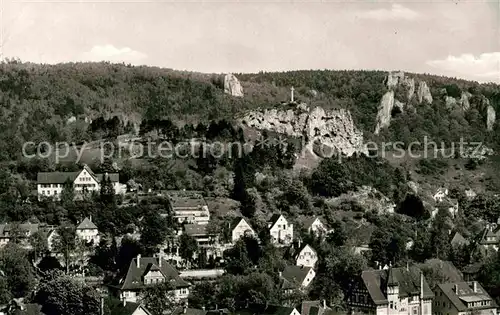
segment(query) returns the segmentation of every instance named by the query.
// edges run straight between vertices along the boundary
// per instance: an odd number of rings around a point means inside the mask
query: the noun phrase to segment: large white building
[[[299,266],[309,267],[314,268],[316,263],[318,260],[318,256],[315,250],[309,245],[306,245],[301,248],[296,256],[296,265]]]
[[[170,205],[174,217],[179,223],[198,224],[203,225],[207,224],[210,220],[210,213],[206,202],[201,193],[193,192],[184,192],[181,191],[177,192],[168,192]]]
[[[85,192],[100,191],[103,178],[108,178],[111,180],[115,194],[126,193],[125,185],[121,185],[119,182],[119,177],[118,173],[94,174],[92,170],[86,165],[84,165],[82,170],[75,172],[41,172],[37,174],[37,193],[39,200],[43,197],[50,197],[58,199],[63,190],[66,183],[71,183],[76,194],[81,194]]]
[[[272,242],[276,244],[282,245],[286,245],[290,244],[293,240],[293,224],[290,224],[286,218],[281,214],[274,214],[268,224],[268,226]]]
[[[354,281],[349,291],[350,293],[347,299],[348,306],[355,312],[359,312],[376,315],[432,315],[432,303],[434,294],[423,276],[421,270],[415,267],[403,268],[395,268],[389,267],[388,269],[374,270],[367,270],[362,272],[360,281]]]

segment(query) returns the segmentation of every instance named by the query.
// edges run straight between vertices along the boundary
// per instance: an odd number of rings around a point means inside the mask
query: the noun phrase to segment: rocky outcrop
[[[322,107],[316,107],[312,110],[303,103],[297,106],[289,107],[285,105],[281,108],[276,108],[250,112],[238,119],[241,124],[250,127],[262,130],[267,130],[286,135],[303,139],[306,149],[313,153],[313,146],[319,143],[323,146],[334,149],[334,151],[345,155],[350,156],[356,152],[365,152],[362,132],[355,127],[350,112],[344,109],[338,109],[325,111]]]
[[[426,82],[424,81],[420,81],[419,84],[417,94],[418,102],[421,103],[424,101],[428,103],[429,104],[431,104],[433,100],[432,96]]]
[[[450,96],[446,96],[445,99],[445,105],[447,109],[450,109],[454,107],[457,103],[456,99]]]
[[[487,117],[486,121],[487,129],[488,131],[492,131],[496,120],[496,113],[494,108],[490,105],[488,105],[487,110]]]
[[[470,108],[470,104],[469,99],[472,95],[471,93],[467,92],[462,92],[460,100],[460,104],[461,104],[463,110],[466,111]]]
[[[237,97],[243,97],[244,95],[242,87],[238,79],[232,74],[226,74],[224,78],[224,92],[227,94]]]
[[[393,89],[397,87],[401,82],[403,80],[404,80],[405,75],[404,72],[400,71],[398,72],[389,72],[386,78],[386,79],[385,83],[388,89]]]
[[[407,100],[410,101],[414,95],[415,91],[415,80],[412,78],[404,77],[404,79],[402,83],[402,87],[403,85],[407,90]]]
[[[394,91],[391,90],[385,93],[382,98],[379,107],[376,119],[377,122],[374,134],[379,134],[380,130],[385,127],[389,126],[391,118],[392,111],[394,107]]]
[[[394,108],[398,109],[400,111],[398,112],[403,112],[404,110],[405,103],[400,102],[400,101],[395,99],[394,102]]]

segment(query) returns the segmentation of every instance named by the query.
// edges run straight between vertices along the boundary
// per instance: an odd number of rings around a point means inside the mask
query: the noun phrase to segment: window
[[[418,314],[418,310],[417,307],[413,307],[412,313],[414,314],[412,315],[417,315]]]

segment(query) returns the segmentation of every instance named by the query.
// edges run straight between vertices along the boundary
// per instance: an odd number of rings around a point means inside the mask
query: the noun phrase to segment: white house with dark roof
[[[432,302],[434,295],[420,269],[414,266],[405,268],[394,268],[390,267],[386,269],[374,270],[366,270],[362,272],[361,277],[352,282],[347,299],[347,305],[355,312],[360,312],[377,315],[433,315]]]
[[[132,259],[125,277],[120,279],[117,285],[110,285],[110,288],[118,293],[120,300],[125,300],[129,302],[137,302],[141,300],[141,294],[144,289],[151,285],[168,282],[172,285],[174,297],[177,302],[188,298],[190,284],[181,278],[178,271],[170,264],[162,258],[152,257],[142,257],[139,254],[136,258]]]
[[[37,193],[39,200],[43,197],[50,197],[58,199],[60,196],[66,183],[71,183],[75,192],[80,194],[85,191],[90,192],[94,191],[99,192],[103,178],[109,178],[111,181],[116,195],[117,194],[125,193],[124,187],[119,182],[119,177],[118,173],[95,174],[87,165],[84,165],[82,170],[75,172],[41,172],[37,174]]]
[[[305,217],[300,220],[304,229],[308,232],[306,233],[312,234],[316,236],[324,235],[327,233],[332,232],[327,229],[327,227],[322,221],[319,217]]]
[[[310,267],[287,265],[283,271],[279,273],[279,277],[281,281],[280,287],[286,294],[295,289],[307,289],[315,277],[316,274],[314,270]]]
[[[497,315],[497,305],[495,302],[482,286],[476,281],[470,282],[453,282],[441,284],[438,284],[435,289],[435,296],[433,306],[434,314],[439,315],[465,315],[469,314],[486,315]]]
[[[271,218],[268,223],[269,232],[271,237],[271,241],[276,244],[285,245],[290,244],[293,240],[293,224],[289,223],[287,219],[281,214],[274,214]]]
[[[236,243],[241,237],[246,236],[256,236],[255,232],[248,222],[243,218],[239,217],[234,219],[231,225],[231,240],[232,244]]]
[[[98,245],[100,241],[100,237],[99,233],[98,228],[92,221],[91,217],[87,218],[85,218],[76,228],[76,236],[81,239],[87,242],[88,243],[92,242],[94,245]]]
[[[183,223],[205,225],[210,221],[210,214],[208,205],[201,193],[197,192],[171,191],[167,192],[171,209],[174,217],[179,223]]]
[[[309,245],[305,244],[299,251],[295,258],[296,260],[296,264],[297,266],[301,266],[313,268],[318,260],[318,256],[316,251]]]
[[[30,246],[27,241],[29,237],[38,232],[40,228],[40,224],[24,223],[22,224],[0,224],[0,246],[4,246],[8,243],[15,237],[19,239],[24,246],[28,247]]]

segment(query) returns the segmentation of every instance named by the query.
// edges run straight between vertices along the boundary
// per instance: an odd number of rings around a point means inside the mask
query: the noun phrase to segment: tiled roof
[[[452,246],[461,245],[468,245],[469,243],[469,241],[464,238],[459,232],[456,232],[453,236],[450,242]]]
[[[80,172],[41,172],[37,174],[37,183],[40,184],[64,184],[68,179],[72,182],[74,181]]]
[[[274,225],[282,215],[283,214],[279,214],[280,213],[276,214],[273,214],[271,218],[269,220],[270,224],[271,222],[271,227],[274,226]]]
[[[145,288],[142,277],[146,274],[146,270],[152,267],[148,265],[159,265],[159,258],[151,257],[141,257],[139,268],[137,265],[137,258],[134,258],[131,262],[128,269],[127,274],[124,279],[119,285],[120,290],[139,290]],[[190,287],[189,283],[180,278],[178,271],[170,264],[166,260],[162,259],[160,270],[165,277],[173,286],[175,288]]]
[[[308,267],[292,265],[287,265],[283,271],[282,274],[282,278],[292,283],[298,284],[302,284],[305,279],[306,279],[307,275],[312,268]]]
[[[317,255],[317,253],[314,248],[311,248],[313,247],[307,244],[304,244],[298,251],[295,258],[297,259],[300,254],[305,248],[309,248],[313,253]]]
[[[110,315],[132,315],[140,306],[142,309],[147,315],[151,315],[151,313],[143,306],[137,303],[130,302],[126,302],[124,306],[122,302],[120,302],[112,309]]]
[[[300,221],[305,229],[309,229],[316,220],[317,219],[319,218],[313,216],[311,217],[304,217],[300,219]]]
[[[361,277],[372,299],[375,304],[387,304],[387,299],[384,293],[389,280],[389,270],[369,270],[363,271]],[[399,296],[404,297],[410,295],[418,295],[420,292],[420,268],[412,267],[408,270],[405,268],[391,268],[393,282],[397,283],[399,287]],[[434,295],[427,282],[424,277],[423,285],[424,283],[424,298],[432,298]]]
[[[487,306],[480,307],[476,307],[473,309],[496,308],[497,304],[495,302],[478,282],[476,282],[476,288],[477,292],[473,292],[472,283],[462,282],[448,282],[450,283],[438,284],[438,286],[458,310],[460,312],[465,311],[468,309],[466,305],[463,301],[471,300],[472,297],[475,300],[491,300],[491,305]],[[455,285],[458,290],[458,294],[455,293]]]
[[[207,314],[207,311],[201,309],[191,308],[185,308],[181,306],[182,307],[178,307],[170,314],[173,315],[203,315]]]
[[[439,270],[441,274],[446,277],[446,282],[452,282],[463,281],[463,274],[454,266],[452,262],[448,261],[444,261],[439,259],[428,259],[422,264],[416,265],[421,269],[429,267],[435,270]]]
[[[78,230],[85,229],[98,229],[96,225],[88,218],[85,218],[77,227],[76,229]]]
[[[233,314],[238,315],[290,315],[294,311],[294,307],[288,307],[275,305],[257,304],[249,304],[247,307],[234,311]]]
[[[481,245],[490,245],[497,244],[499,243],[497,235],[488,227],[486,227],[483,232],[480,242]],[[489,241],[486,239],[490,237],[494,238],[494,240],[490,241]]]
[[[19,229],[23,231],[29,231],[31,234],[37,232],[39,228],[39,224],[24,223],[18,225]],[[14,228],[15,224],[2,224],[1,223],[0,228],[2,234],[5,232],[9,232]]]
[[[301,309],[300,314],[303,315],[309,315],[310,311],[312,307],[321,307],[322,309],[322,302],[318,300],[314,301],[302,301],[301,305]],[[319,315],[318,313],[317,315]]]

